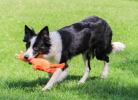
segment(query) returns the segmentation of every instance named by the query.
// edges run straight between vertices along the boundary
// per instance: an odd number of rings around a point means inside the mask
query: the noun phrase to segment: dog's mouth
[[[42,53],[38,53],[33,57],[36,58]]]

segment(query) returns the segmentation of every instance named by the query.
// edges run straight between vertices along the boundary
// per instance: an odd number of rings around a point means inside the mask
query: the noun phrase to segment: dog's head
[[[47,26],[42,29],[37,35],[34,30],[29,28],[26,24],[25,26],[25,35],[23,41],[26,42],[26,51],[24,55],[24,58],[28,60],[32,58],[33,57],[37,57],[41,54],[48,54],[50,49],[51,44],[50,41],[49,35],[49,31]]]

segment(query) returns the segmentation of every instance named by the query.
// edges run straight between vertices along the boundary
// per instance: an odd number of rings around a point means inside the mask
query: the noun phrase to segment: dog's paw
[[[81,81],[81,79],[78,83],[78,85],[86,83],[84,82],[86,81]]]
[[[42,91],[48,90],[48,88],[42,88]],[[50,89],[49,88],[49,90],[50,90]]]
[[[42,91],[49,90],[52,88],[42,88]]]
[[[42,87],[42,91],[45,91],[47,89],[43,88]]]
[[[42,88],[42,91],[49,90],[53,87],[51,86],[44,86],[46,87]]]
[[[108,72],[103,72],[101,76],[102,80],[103,79],[108,77]]]

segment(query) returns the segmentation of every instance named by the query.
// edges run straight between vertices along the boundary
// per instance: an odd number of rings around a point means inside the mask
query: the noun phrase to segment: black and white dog
[[[73,57],[79,54],[82,54],[83,60],[85,64],[85,71],[83,76],[80,80],[79,83],[84,83],[87,78],[91,68],[90,67],[90,61],[91,57],[95,57],[99,60],[105,61],[104,62],[104,66],[101,78],[107,78],[108,74],[108,69],[109,59],[108,55],[112,52],[114,52],[124,50],[125,46],[124,44],[119,42],[115,42],[111,43],[112,37],[112,31],[110,27],[106,21],[96,16],[91,16],[81,21],[76,23],[69,26],[67,26],[56,31],[50,32],[49,31],[47,26],[42,29],[38,34],[35,33],[33,29],[29,29],[25,24],[25,36],[23,41],[26,42],[26,46],[27,50],[25,53],[24,58],[26,59],[30,59],[33,57],[41,57],[45,59],[49,59],[53,63],[61,63],[65,62],[66,66],[62,69],[57,69],[57,70],[52,76],[47,84],[42,90],[50,89],[53,85],[53,84],[62,80],[66,77],[67,73],[67,61]]]

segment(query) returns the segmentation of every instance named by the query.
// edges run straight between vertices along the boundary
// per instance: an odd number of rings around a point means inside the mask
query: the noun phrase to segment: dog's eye
[[[35,50],[36,50],[40,49],[37,47],[32,48]]]

